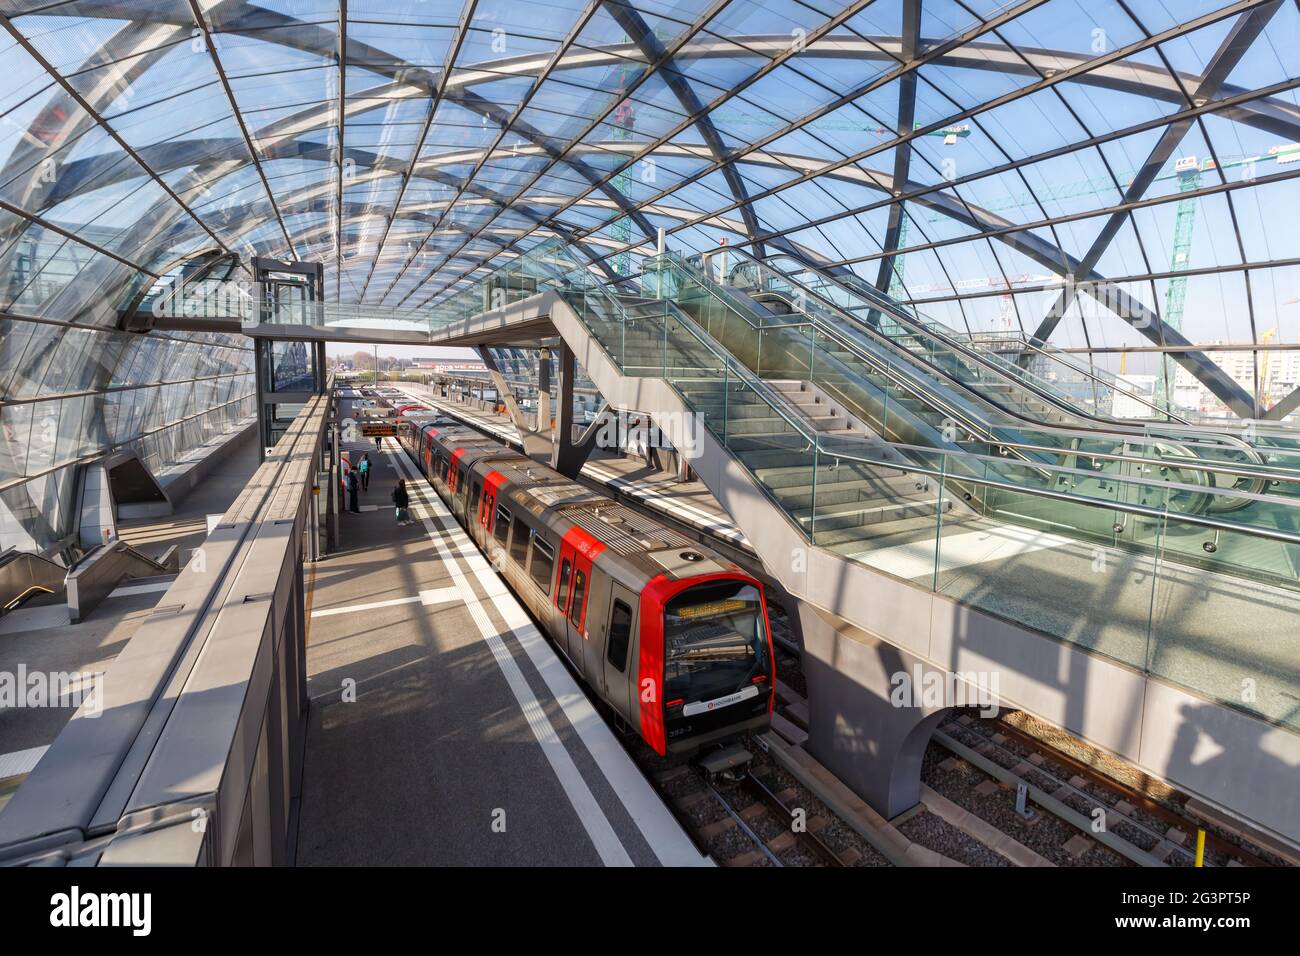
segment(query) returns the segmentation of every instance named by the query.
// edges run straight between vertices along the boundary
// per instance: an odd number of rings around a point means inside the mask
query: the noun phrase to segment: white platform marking
[[[47,745],[0,755],[0,780],[30,773],[48,749]]]
[[[453,587],[422,590],[414,596],[346,606],[313,610],[311,618],[325,617],[417,603],[427,606],[447,603],[461,600],[463,596]]]
[[[164,592],[170,588],[174,582],[169,580],[136,585],[125,585],[119,587],[109,594],[107,598],[116,598],[149,593]]]

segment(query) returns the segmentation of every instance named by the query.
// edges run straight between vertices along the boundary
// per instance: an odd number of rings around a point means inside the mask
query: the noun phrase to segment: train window
[[[511,540],[510,551],[511,558],[522,568],[527,557],[528,541],[530,529],[520,516],[515,516],[513,523],[513,536]]]
[[[465,500],[468,494],[468,487],[464,476],[458,471],[457,474],[457,492],[462,500]]]
[[[569,614],[569,620],[575,627],[581,627],[585,594],[585,576],[583,570],[575,570],[573,578],[572,601]]]
[[[473,484],[469,510],[472,513],[477,514],[478,510],[481,491],[481,487],[479,483],[475,482]]]
[[[571,564],[569,560],[563,559],[557,592],[556,602],[556,606],[562,610],[566,610],[566,602],[568,591],[568,587],[571,571]]]
[[[613,603],[609,627],[607,659],[621,674],[625,670],[628,648],[630,643],[632,614],[631,609],[623,602],[616,599]]]
[[[530,571],[531,578],[540,590],[545,594],[549,593],[554,565],[554,553],[552,547],[536,533],[533,537]]]
[[[725,579],[690,587],[668,602],[664,609],[665,699],[706,700],[737,691],[768,672],[767,638],[760,590],[748,581]]]
[[[511,516],[508,510],[503,507],[498,507],[496,514],[494,530],[494,535],[497,542],[504,548],[506,544],[510,524]]]

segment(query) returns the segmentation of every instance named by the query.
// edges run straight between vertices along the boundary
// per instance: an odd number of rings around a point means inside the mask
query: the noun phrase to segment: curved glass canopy
[[[848,270],[960,331],[1069,348],[1165,401],[1231,417],[1285,418],[1300,400],[1300,284],[1300,99],[1300,11],[1295,0],[678,0],[561,0],[504,4],[475,0],[0,0],[0,311],[108,330],[182,264],[217,255],[324,261],[331,300],[409,308],[435,302],[538,243],[556,236],[582,246],[611,275],[635,272],[663,229],[669,246],[697,252],[728,244],[795,255],[826,270]],[[1208,389],[1207,363],[1225,370],[1231,386]]]

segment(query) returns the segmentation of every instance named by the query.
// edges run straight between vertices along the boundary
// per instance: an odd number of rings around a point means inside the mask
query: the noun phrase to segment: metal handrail
[[[1033,391],[1041,400],[1067,415],[1097,420],[1099,416],[1091,415],[1060,399],[1049,388],[1034,381],[1032,375],[1015,373],[958,340],[956,331],[946,330],[940,323],[926,324],[895,306],[892,310],[887,300],[868,297],[863,291],[850,287],[835,277],[826,275],[808,266],[802,266],[814,272],[828,284],[875,302],[894,319],[913,330],[912,334],[929,336],[941,342],[946,346],[1001,376]],[[767,268],[839,313],[847,311],[776,266],[742,252],[742,256],[761,267]],[[1134,393],[1121,389],[1090,372],[1086,372],[1087,377],[1170,417],[1178,417]],[[1109,424],[1124,426],[1113,419],[1101,418]],[[1192,427],[1190,422],[1178,418],[1179,423]]]
[[[972,427],[968,422],[976,420],[962,411],[955,411],[951,404],[933,392],[926,392],[923,396],[916,390],[923,387],[915,382],[906,381],[898,374],[891,374],[891,366],[881,367],[881,358],[867,353],[860,344],[844,334],[842,329],[824,322],[817,323],[814,317],[814,327],[833,337],[862,360],[876,366],[894,382],[908,389],[914,396],[941,406],[941,411],[948,416],[964,423],[967,430],[973,433],[982,432],[987,435],[992,435],[993,424],[986,422],[980,422],[978,427]],[[920,358],[891,340],[886,336],[880,336],[883,340],[880,344],[897,352],[911,361],[916,361]],[[761,268],[767,268],[796,285],[802,285],[762,261],[746,255],[749,260]],[[811,290],[805,290],[810,295],[837,313],[844,313],[843,309]],[[775,325],[772,327],[796,327],[796,323]],[[874,336],[879,334],[867,328],[865,331]],[[1044,431],[1053,426],[1040,426]],[[708,276],[702,277],[708,282]],[[1113,436],[1121,440],[1119,435]],[[854,321],[854,326],[860,324]]]
[[[938,410],[970,433],[991,444],[1016,450],[1019,458],[1041,470],[1049,465],[1030,461],[1030,456],[1019,452],[1047,453],[1055,457],[1086,454],[1090,457],[1170,467],[1169,460],[1110,455],[1105,453],[1083,453],[1076,449],[1058,448],[1004,440],[997,436],[991,423],[981,422],[975,428],[970,424],[977,419],[964,413],[938,394],[927,392],[923,397],[918,391],[919,385],[909,380],[900,369],[869,353],[835,326],[817,322],[816,317],[810,315],[813,322],[775,323],[771,326],[755,325],[742,310],[726,301],[706,275],[700,287],[738,315],[752,328],[797,328],[809,325],[832,338],[859,358],[873,366],[891,382],[924,401],[939,406]],[[1036,430],[1078,438],[1096,439],[1105,438],[1125,445],[1143,433],[1117,434],[1096,430],[1080,430],[1049,426],[1037,426]],[[1214,473],[1220,472],[1262,481],[1285,479],[1300,482],[1300,478],[1291,478],[1270,473],[1256,473],[1201,463],[1199,458],[1192,464],[1180,459],[1177,468],[1185,464],[1196,470]],[[747,257],[761,268],[771,268],[761,261]],[[903,352],[895,343],[885,343]],[[819,295],[809,293],[825,302]],[[718,286],[724,292],[726,286]]]
[[[1051,351],[1025,342],[1017,336],[1017,343],[1032,348],[1049,359],[1064,365],[1113,391],[1135,400],[1177,422],[1149,422],[1131,427],[1149,435],[1153,429],[1170,428],[1176,436],[1180,427],[1195,433],[1207,434],[1227,443],[1256,452],[1257,448],[1248,441],[1209,425],[1188,420],[1142,397]],[[859,289],[803,263],[796,257],[784,254],[802,268],[814,272],[829,284],[879,304],[882,310],[909,327],[916,327],[985,365],[997,369],[997,363],[993,363],[976,349],[969,347],[960,341],[960,334],[936,321],[916,318],[891,301],[880,297],[876,290]],[[1056,398],[1047,386],[1030,382],[1033,376],[1018,374],[1009,367],[1001,373],[1032,389],[1059,408],[1063,407],[1060,399]],[[740,255],[778,274],[792,283],[802,286],[806,284],[792,278],[781,269],[736,248]],[[1068,405],[1063,408],[1070,414],[1091,419],[1097,418],[1123,428],[1122,420],[1092,415]],[[847,311],[811,289],[805,289],[808,293],[820,299],[839,312]],[[1276,437],[1288,437],[1285,429],[1265,428],[1263,434]],[[901,318],[893,310],[901,312]],[[1271,453],[1280,449],[1269,449]]]
[[[1078,417],[1091,417],[1052,394],[1050,390],[1031,381],[1032,376],[1016,375],[986,356],[958,341],[937,323],[932,326],[916,318],[889,301],[878,296],[867,296],[865,292],[848,286],[837,278],[826,275],[806,265],[802,267],[814,271],[826,283],[868,300],[917,334],[927,335],[1005,378],[1014,378],[1016,383],[1031,389],[1044,401],[1063,413]],[[769,269],[838,312],[843,313],[847,311],[776,266],[737,250],[742,256],[755,264]],[[1143,402],[1161,413],[1166,413],[1156,406]],[[1142,401],[1139,396],[1133,395],[1135,399]]]
[[[848,337],[839,329],[824,322],[819,323],[813,315],[808,322],[779,322],[768,325],[755,324],[741,309],[724,299],[718,290],[725,290],[724,286],[717,286],[703,277],[704,281],[698,283],[700,288],[738,316],[751,328],[760,332],[764,329],[790,329],[810,327],[833,338],[860,358],[874,366],[894,384],[906,390],[914,397],[939,406],[939,411],[973,434],[986,434],[986,440],[997,440],[987,430],[989,426],[985,423],[972,424],[975,420],[940,396],[930,393],[923,396],[919,393],[917,383],[910,381],[897,369],[887,364],[882,365],[879,358],[866,355],[858,344]]]
[[[1158,481],[1141,477],[1110,474],[1100,476],[1095,472],[1064,465],[1045,464],[1032,467],[1061,475],[1074,475],[1091,478],[1104,477],[1108,480],[1155,490],[1171,490],[1193,492],[1199,494],[1218,494],[1228,497],[1279,505],[1294,506],[1287,499],[1229,488],[1220,489],[1174,481]],[[954,459],[966,459],[1003,465],[1031,467],[1025,463],[1005,459],[1000,456],[967,451],[955,452],[923,446],[890,443],[891,448],[926,454],[937,454]],[[1109,507],[1111,503],[1087,496],[1077,496],[1075,500]],[[840,452],[819,442],[819,451],[838,457]],[[955,480],[966,480],[966,476],[956,472],[946,471],[948,477]],[[859,439],[840,436],[834,440],[856,443]],[[1177,511],[1173,514],[1182,515],[1186,512]],[[1014,484],[1015,488],[1027,487]],[[972,476],[970,480],[980,480]]]
[[[826,449],[820,449],[823,453],[835,458],[962,482],[969,482],[1008,491],[1034,495],[1154,518],[1172,519],[1209,528],[1300,545],[1300,535],[1278,529],[1264,528],[1225,522],[1177,511],[1162,510],[1124,502],[1104,502],[1050,489],[1022,486],[975,476],[958,475],[924,466],[879,461],[850,453],[842,453]],[[1200,486],[1181,486],[1203,494],[1207,490]],[[1261,498],[1236,491],[1235,494],[1255,498]],[[1170,487],[1170,483],[1157,483],[1158,487]],[[930,453],[934,449],[923,449]]]

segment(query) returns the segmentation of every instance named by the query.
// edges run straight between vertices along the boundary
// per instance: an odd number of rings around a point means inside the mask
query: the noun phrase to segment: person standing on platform
[[[347,483],[349,502],[349,511],[355,513],[360,513],[358,498],[358,490],[359,484],[357,476],[357,469],[350,469],[348,473]]]
[[[363,455],[358,467],[360,473],[361,489],[368,492],[369,479],[371,464],[367,453]]]
[[[397,484],[392,493],[392,499],[395,505],[397,526],[404,526],[410,524],[409,513],[409,496],[404,479],[399,479]]]
[[[376,435],[374,439],[377,451],[382,451],[382,436]]]

